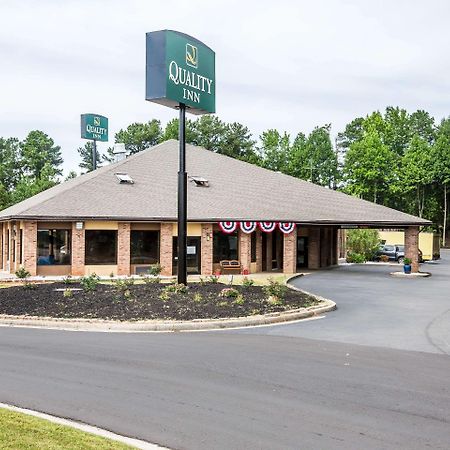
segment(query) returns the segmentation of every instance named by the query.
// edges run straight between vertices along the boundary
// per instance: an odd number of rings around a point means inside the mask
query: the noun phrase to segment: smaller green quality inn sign
[[[146,33],[146,100],[174,108],[178,107],[180,103],[185,104],[188,112],[195,114],[215,113],[215,53],[207,46],[197,39],[182,33],[170,30],[164,30]]]
[[[93,114],[81,114],[81,138],[98,141],[104,142],[108,141],[108,118],[99,115]]]

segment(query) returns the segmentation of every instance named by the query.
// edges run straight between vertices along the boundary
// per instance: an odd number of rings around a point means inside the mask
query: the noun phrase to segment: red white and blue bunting
[[[296,224],[292,222],[279,222],[278,225],[279,229],[285,234],[288,234],[294,231]]]
[[[240,228],[244,233],[248,234],[253,233],[256,229],[257,226],[257,222],[249,221],[242,221],[244,222],[240,222]]]
[[[274,231],[276,227],[277,223],[275,222],[259,222],[259,228],[264,232],[269,233]]]
[[[238,223],[239,222],[230,221],[226,221],[224,222],[219,222],[219,226],[223,233],[232,233],[236,230]]]

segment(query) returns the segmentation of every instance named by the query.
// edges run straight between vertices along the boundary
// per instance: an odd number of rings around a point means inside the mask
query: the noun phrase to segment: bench
[[[224,274],[224,273],[228,273],[233,271],[239,274],[241,273],[241,265],[239,261],[235,260],[221,260],[220,263],[221,272]]]

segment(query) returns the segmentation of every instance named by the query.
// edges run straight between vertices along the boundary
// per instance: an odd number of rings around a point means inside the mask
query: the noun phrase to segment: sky
[[[315,0],[240,1],[188,0],[0,0],[0,136],[24,139],[29,131],[39,129],[51,136],[62,149],[65,171],[80,170],[77,149],[85,143],[80,137],[80,113],[92,112],[109,117],[110,144],[98,144],[101,151],[113,143],[115,132],[131,123],[159,119],[163,125],[178,114],[175,110],[145,101],[145,32],[163,29],[173,29],[194,36],[216,51],[216,112],[226,122],[236,121],[248,126],[256,139],[266,129],[274,128],[295,135],[299,132],[309,133],[314,127],[331,123],[334,136],[353,119],[390,105],[405,107],[409,112],[424,108],[438,120],[450,115],[450,2],[446,0]]]

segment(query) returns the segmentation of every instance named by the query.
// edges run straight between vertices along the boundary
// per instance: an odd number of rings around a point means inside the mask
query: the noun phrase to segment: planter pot
[[[406,274],[410,274],[411,272],[411,265],[407,264],[405,264],[404,267],[404,273]]]

